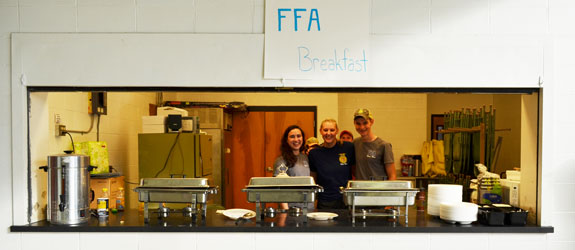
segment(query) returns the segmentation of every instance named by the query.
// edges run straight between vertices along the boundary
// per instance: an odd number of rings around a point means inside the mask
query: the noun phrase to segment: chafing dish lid
[[[383,190],[404,189],[409,189],[413,187],[411,181],[376,181],[356,180],[352,180],[348,181],[347,188],[348,189],[374,190]]]
[[[247,188],[271,187],[317,187],[314,180],[311,176],[298,176],[296,177],[252,177]]]
[[[208,178],[143,178],[140,182],[140,187],[147,188],[211,188],[208,184]]]

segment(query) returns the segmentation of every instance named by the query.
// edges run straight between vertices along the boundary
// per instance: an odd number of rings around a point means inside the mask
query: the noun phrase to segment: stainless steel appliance
[[[197,218],[197,214],[201,213],[203,219],[205,219],[207,211],[207,202],[209,199],[209,195],[217,193],[217,187],[208,185],[208,178],[145,178],[141,179],[140,186],[134,189],[138,193],[139,201],[144,203],[144,218],[146,223],[149,222],[149,203],[160,203],[160,207],[158,210],[158,218],[167,217],[170,213],[170,209],[163,206],[163,203],[189,203],[189,206],[181,210],[182,214],[186,217],[191,217],[193,221]]]
[[[316,197],[316,193],[323,192],[323,188],[315,183],[314,178],[307,176],[303,176],[299,177],[252,177],[247,187],[241,191],[247,192],[247,198],[248,202],[256,203],[256,221],[261,221],[263,218],[262,210],[265,209],[265,203],[273,202],[274,203],[286,203],[290,202],[299,203],[304,203],[302,210],[304,218],[307,218],[307,203],[314,203]]]
[[[354,181],[349,181],[346,188],[341,190],[344,196],[344,203],[351,207],[352,222],[355,223],[355,217],[360,216],[404,216],[406,225],[408,221],[408,206],[414,204],[416,195],[419,189],[411,187],[412,183],[409,181],[366,181],[352,180]],[[356,206],[369,207],[401,206],[405,207],[403,215],[400,208],[397,213],[368,212],[365,208],[362,212],[356,212]]]
[[[48,196],[47,219],[50,223],[57,224],[77,224],[87,222],[90,216],[90,211],[89,207],[90,201],[90,172],[93,167],[89,166],[89,157],[85,155],[71,154],[55,155],[48,156],[48,166],[39,167],[48,173]]]

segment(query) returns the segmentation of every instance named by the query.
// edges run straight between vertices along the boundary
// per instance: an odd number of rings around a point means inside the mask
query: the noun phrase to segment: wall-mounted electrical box
[[[89,95],[89,106],[88,110],[89,114],[97,114],[106,115],[107,113],[107,92],[90,92]]]

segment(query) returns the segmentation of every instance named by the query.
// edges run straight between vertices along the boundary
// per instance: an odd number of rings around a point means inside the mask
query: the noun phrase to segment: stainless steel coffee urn
[[[48,193],[47,218],[50,223],[59,224],[77,224],[87,222],[90,216],[90,210],[89,205],[91,201],[90,196],[90,172],[93,167],[89,166],[89,157],[85,155],[71,154],[63,154],[61,155],[54,155],[48,156],[48,165],[40,168],[48,173]]]

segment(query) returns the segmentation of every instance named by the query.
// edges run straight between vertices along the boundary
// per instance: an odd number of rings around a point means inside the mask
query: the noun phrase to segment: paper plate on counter
[[[326,212],[311,212],[313,213],[308,213],[307,216],[308,218],[316,220],[329,220],[339,216],[338,215],[338,214]]]
[[[236,220],[242,217],[246,219],[250,219],[255,217],[256,216],[256,212],[246,209],[229,209],[221,211],[221,214],[231,219]]]

